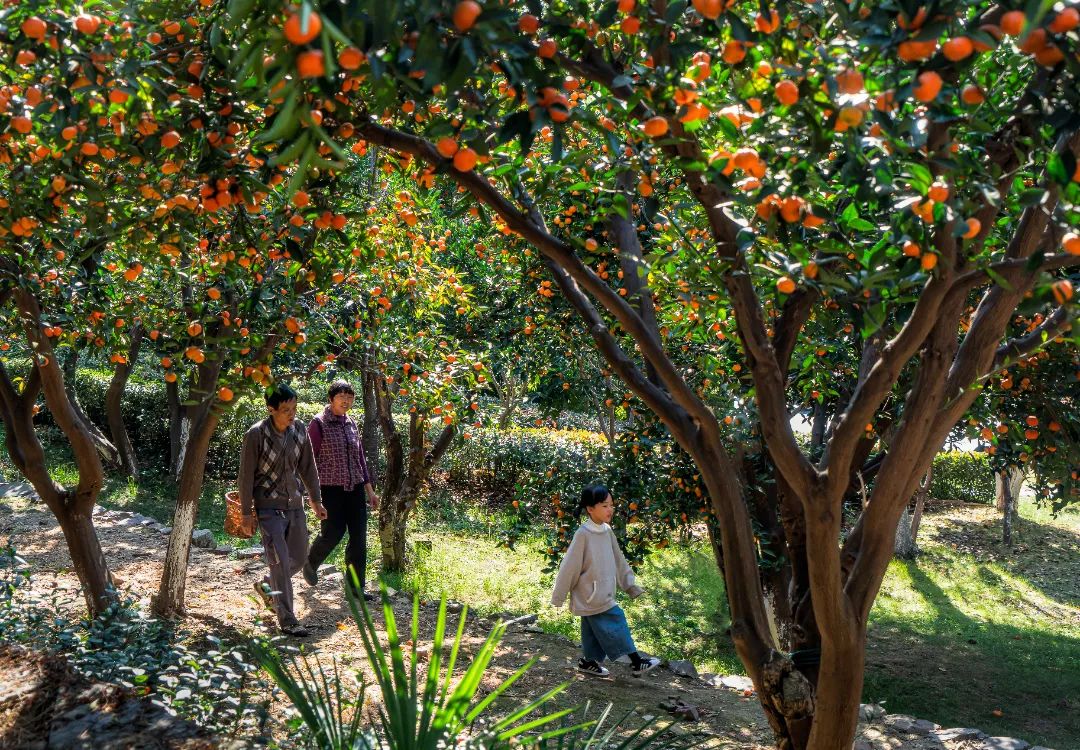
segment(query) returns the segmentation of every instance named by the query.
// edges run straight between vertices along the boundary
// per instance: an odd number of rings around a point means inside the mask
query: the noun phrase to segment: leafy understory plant
[[[530,716],[566,689],[566,682],[499,718],[487,718],[493,704],[535,664],[534,657],[484,697],[479,692],[483,677],[507,628],[500,622],[492,630],[456,683],[453,676],[463,645],[467,609],[462,611],[448,654],[444,655],[447,638],[446,599],[441,600],[425,674],[420,672],[419,601],[414,598],[409,643],[404,643],[384,583],[381,594],[387,644],[382,644],[370,610],[346,585],[346,594],[381,696],[378,727],[362,727],[363,683],[354,698],[343,689],[336,661],[328,671],[318,660],[303,653],[282,653],[264,641],[255,646],[256,657],[296,708],[310,734],[312,743],[321,750],[433,750],[451,747],[492,750],[515,747],[534,747],[546,750],[574,750],[606,747],[633,750],[651,745],[670,730],[669,726],[656,731],[649,721],[624,739],[616,740],[616,734],[630,714],[614,724],[606,725],[611,708],[610,704],[596,720],[587,718],[589,707],[582,708],[580,720],[574,718],[577,708],[567,708],[535,716]],[[699,744],[693,738],[670,738],[663,746],[683,748]]]

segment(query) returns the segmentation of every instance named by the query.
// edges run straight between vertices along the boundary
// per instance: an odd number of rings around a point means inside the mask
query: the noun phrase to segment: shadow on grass
[[[711,555],[700,545],[669,548],[653,554],[638,570],[638,581],[647,593],[625,607],[634,637],[645,650],[670,659],[687,659],[703,668],[725,673],[741,673],[745,670],[738,659],[728,631],[730,621],[722,577]]]
[[[1080,539],[1080,534],[1060,526],[1042,523],[1026,518],[1017,519],[1014,529],[1014,545],[1010,548],[1001,541],[1001,518],[988,521],[956,520],[937,530],[933,538],[939,543],[953,545],[960,551],[970,553],[982,562],[993,562],[1014,576],[1018,577],[1050,599],[1066,606],[1080,607]]]
[[[911,714],[950,726],[976,726],[992,735],[1015,735],[1033,743],[1062,748],[1073,746],[1080,733],[1080,639],[1034,627],[1025,628],[974,617],[956,605],[950,597],[916,561],[902,564],[915,592],[924,599],[931,616],[913,615],[910,619],[892,612],[874,615],[868,648],[864,700],[884,702],[890,712]],[[981,564],[971,573],[990,586],[1008,590],[1011,586],[989,567]]]

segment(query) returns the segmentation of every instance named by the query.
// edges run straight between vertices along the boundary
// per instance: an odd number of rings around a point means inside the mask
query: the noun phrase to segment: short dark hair
[[[287,384],[281,383],[272,386],[266,390],[265,397],[266,404],[271,408],[275,409],[279,408],[282,403],[297,399],[297,393],[290,387]]]
[[[338,394],[343,393],[355,396],[355,391],[350,383],[346,380],[342,379],[334,380],[329,387],[328,396],[328,400],[333,400]]]
[[[578,509],[579,514],[587,508],[597,505],[605,501],[610,493],[607,487],[601,484],[594,484],[585,487],[582,492]]]

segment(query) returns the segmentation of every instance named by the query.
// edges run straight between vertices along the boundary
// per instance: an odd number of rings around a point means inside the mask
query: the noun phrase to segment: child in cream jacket
[[[618,545],[615,535],[609,524],[614,513],[614,502],[606,487],[594,484],[583,491],[578,511],[583,510],[589,517],[576,532],[560,566],[552,597],[552,605],[561,607],[569,594],[571,613],[581,617],[583,659],[578,663],[578,670],[590,676],[607,677],[610,672],[601,664],[606,658],[614,661],[623,656],[630,657],[633,676],[639,676],[659,666],[660,659],[642,656],[637,652],[624,613],[615,600],[616,586],[635,599],[644,592],[635,582],[635,576]]]

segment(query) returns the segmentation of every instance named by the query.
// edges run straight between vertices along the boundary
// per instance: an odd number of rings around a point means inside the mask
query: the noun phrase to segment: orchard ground
[[[1080,565],[1080,514],[1073,512],[1054,517],[1025,500],[1016,544],[1011,550],[1000,544],[1000,515],[990,507],[966,505],[934,506],[919,538],[923,553],[915,562],[892,562],[871,617],[864,702],[881,704],[891,713],[908,714],[947,726],[976,726],[991,735],[1008,735],[1061,750],[1080,747]],[[625,676],[611,684],[584,681],[573,674],[577,620],[548,604],[551,576],[544,573],[539,540],[526,539],[512,550],[500,545],[498,536],[506,520],[493,502],[439,480],[412,527],[412,563],[406,575],[388,580],[389,585],[432,603],[442,596],[467,605],[476,616],[469,630],[474,645],[498,615],[537,614],[541,633],[511,632],[496,659],[489,679],[504,677],[534,654],[541,658],[533,677],[516,698],[571,680],[566,703],[614,700],[619,708],[663,715],[658,704],[671,695],[707,709],[703,726],[722,746],[743,747],[769,743],[768,730],[756,699],[678,679],[665,669],[651,682],[639,683]],[[728,623],[723,585],[703,539],[686,539],[654,554],[638,571],[649,595],[625,607],[640,648],[665,658],[690,660],[701,673],[738,674],[743,671],[725,633]],[[197,550],[189,582],[190,625],[197,630],[237,633],[253,626],[257,611],[248,591],[263,563],[234,561]],[[13,541],[35,569],[36,586],[66,586],[75,597],[77,590],[55,520],[28,501],[8,498],[0,507],[0,535]],[[164,546],[161,537],[104,522],[99,524],[110,565],[144,604],[156,589]],[[360,645],[333,580],[311,591],[297,578],[301,613],[314,631],[313,646],[348,663],[362,661]],[[146,477],[140,487],[111,478],[100,500],[103,508],[135,511],[168,523],[175,491],[168,479]],[[221,532],[223,483],[207,482],[197,527]],[[377,573],[377,539],[369,538],[370,577]],[[410,607],[406,597],[397,597],[395,608],[405,618]],[[72,470],[58,454],[57,476]],[[0,466],[5,477],[14,476],[10,466]],[[329,563],[340,564],[341,547]]]

